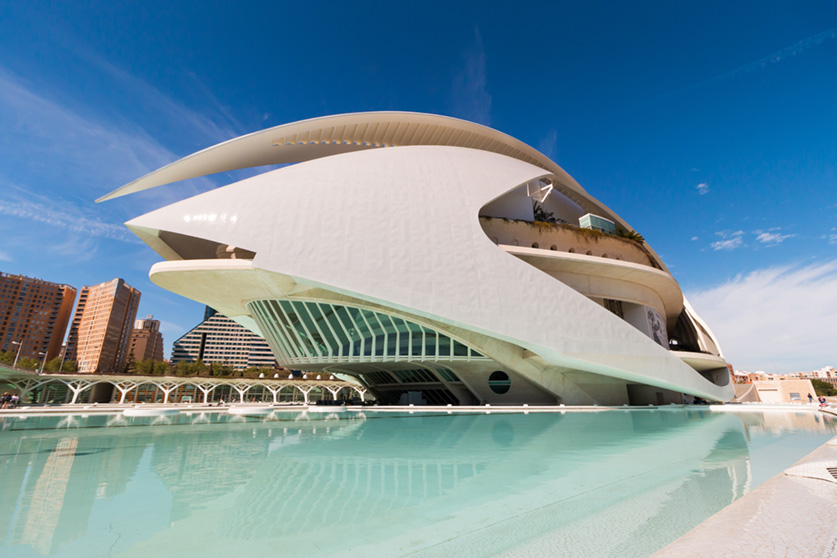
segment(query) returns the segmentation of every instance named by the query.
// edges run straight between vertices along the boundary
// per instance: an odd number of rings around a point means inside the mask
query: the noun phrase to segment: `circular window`
[[[491,373],[488,382],[489,386],[493,392],[500,394],[504,394],[508,392],[510,388],[510,378],[504,371],[495,371]]]

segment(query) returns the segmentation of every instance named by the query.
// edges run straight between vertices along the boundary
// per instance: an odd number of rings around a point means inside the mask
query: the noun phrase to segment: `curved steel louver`
[[[430,328],[392,315],[356,307],[311,301],[289,300],[258,300],[247,303],[257,323],[273,349],[281,356],[283,362],[296,365],[320,363],[397,362],[422,361],[458,361],[487,360],[484,356],[465,344]]]

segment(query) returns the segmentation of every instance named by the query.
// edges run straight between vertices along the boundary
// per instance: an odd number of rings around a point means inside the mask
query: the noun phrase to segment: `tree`
[[[8,365],[12,365],[14,361],[15,357],[15,353],[12,351],[0,351],[0,363]]]
[[[62,368],[59,364],[60,370],[64,373],[73,373],[77,372],[78,368],[78,362],[71,360],[65,360]]]
[[[17,365],[18,368],[26,370],[36,370],[40,368],[41,361],[26,357],[23,357],[18,360]]]
[[[236,373],[235,369],[230,365],[226,363],[210,363],[209,368],[209,375],[212,376],[230,377],[235,375]]]
[[[837,396],[837,388],[833,385],[828,382],[816,379],[812,379],[811,382],[818,396]]]
[[[136,366],[137,364],[133,353],[129,353],[122,368],[121,372],[125,374],[132,374],[136,373]]]
[[[46,362],[44,369],[47,372],[58,372],[61,367],[61,357],[56,357]]]
[[[534,221],[538,222],[551,223],[556,223],[557,221],[554,216],[553,212],[549,212],[545,210],[541,204],[533,200]]]
[[[645,242],[644,237],[640,234],[633,230],[628,231],[620,227],[616,228],[616,235],[622,238],[628,239],[641,244]]]

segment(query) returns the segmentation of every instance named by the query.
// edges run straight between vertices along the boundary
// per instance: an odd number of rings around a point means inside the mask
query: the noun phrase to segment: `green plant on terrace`
[[[558,222],[553,213],[545,210],[541,204],[533,200],[534,220],[536,222],[553,223]]]
[[[637,242],[641,244],[645,242],[644,237],[640,234],[633,230],[628,231],[620,227],[618,227],[616,231],[616,235],[623,238]]]

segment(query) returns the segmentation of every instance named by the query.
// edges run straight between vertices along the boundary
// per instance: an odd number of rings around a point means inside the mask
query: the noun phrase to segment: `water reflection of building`
[[[20,544],[29,544],[40,553],[45,555],[49,553],[62,509],[77,445],[77,438],[66,438],[59,441],[56,448],[48,454],[42,469],[35,482],[34,488],[28,502],[28,508],[25,521],[16,532],[15,540]]]
[[[203,509],[238,484],[234,509],[221,524],[212,524],[218,535],[231,540],[254,540],[267,537],[317,538],[326,524],[337,533],[360,527],[378,530],[367,522],[404,509],[443,509],[452,515],[478,509],[498,498],[534,502],[540,499],[572,498],[592,466],[602,470],[602,478],[619,477],[636,469],[644,472],[641,481],[651,491],[665,484],[665,498],[687,498],[694,503],[694,518],[721,507],[742,493],[748,481],[747,450],[740,422],[734,417],[717,415],[701,419],[682,413],[604,413],[591,422],[578,415],[543,418],[517,416],[458,416],[454,422],[441,417],[407,420],[396,430],[384,420],[357,422],[351,430],[335,420],[334,427],[313,423],[273,429],[273,439],[262,439],[264,428],[252,431],[258,442],[239,436],[217,440],[204,448],[170,448],[154,468],[168,486],[177,486],[174,505],[177,520],[194,514],[192,525],[203,524]],[[667,455],[669,468],[646,475],[648,453]],[[606,509],[620,498],[607,490],[584,505]],[[504,459],[497,448],[511,448],[537,458],[530,463]],[[240,466],[235,479],[227,479],[207,461],[211,456],[230,467]],[[664,501],[661,512],[647,520],[668,521]],[[496,479],[497,492],[486,491],[485,478]],[[707,494],[702,490],[708,480],[722,488]],[[702,462],[702,473],[692,480],[688,471]],[[388,451],[370,453],[361,447],[392,448]],[[592,462],[577,461],[576,452],[584,452]],[[613,431],[626,433],[622,440],[613,441]],[[575,448],[570,456],[561,456],[561,448]],[[291,437],[294,443],[275,443]]]
[[[4,499],[16,494],[20,502],[20,510],[16,516],[9,515],[7,521],[0,522],[0,528],[8,525],[11,545],[29,545],[41,555],[51,555],[67,543],[83,538],[88,530],[88,522],[96,499],[110,499],[124,492],[126,484],[133,474],[142,454],[142,446],[138,447],[117,443],[111,437],[93,436],[29,437],[22,435],[16,457],[29,461],[23,478],[17,477],[19,484],[13,487],[3,482]],[[22,470],[20,466],[12,470]]]
[[[144,427],[152,422],[99,416],[78,420],[74,426],[116,424],[126,428],[88,428],[62,432],[43,430],[53,418],[31,423],[32,434],[0,438],[0,452],[20,461],[15,467],[0,462],[0,527],[10,526],[12,545],[29,545],[39,553],[54,553],[76,540],[76,545],[105,544],[96,538],[96,509],[121,510],[114,523],[131,524],[136,502],[107,508],[97,507],[97,502],[132,495],[126,491],[132,477],[157,484],[162,492],[148,494],[148,505],[159,521],[132,534],[146,548],[211,541],[218,553],[233,552],[244,540],[311,549],[306,544],[321,544],[322,551],[341,551],[341,541],[361,531],[369,534],[372,555],[382,555],[404,541],[398,538],[405,532],[420,540],[435,540],[432,530],[462,529],[443,550],[451,556],[486,543],[485,534],[472,526],[471,517],[504,518],[501,531],[511,545],[537,543],[560,545],[554,534],[579,544],[578,529],[609,525],[607,540],[599,540],[600,550],[631,544],[631,540],[687,530],[746,491],[752,478],[746,435],[757,423],[739,415],[689,411],[645,411],[527,415],[409,416],[361,414],[339,420],[290,413],[268,416],[264,422],[213,414],[175,417],[168,426]],[[787,419],[798,428],[816,427],[809,416]],[[19,497],[21,504],[16,520],[9,509]],[[329,529],[328,541],[322,540],[323,529]]]

